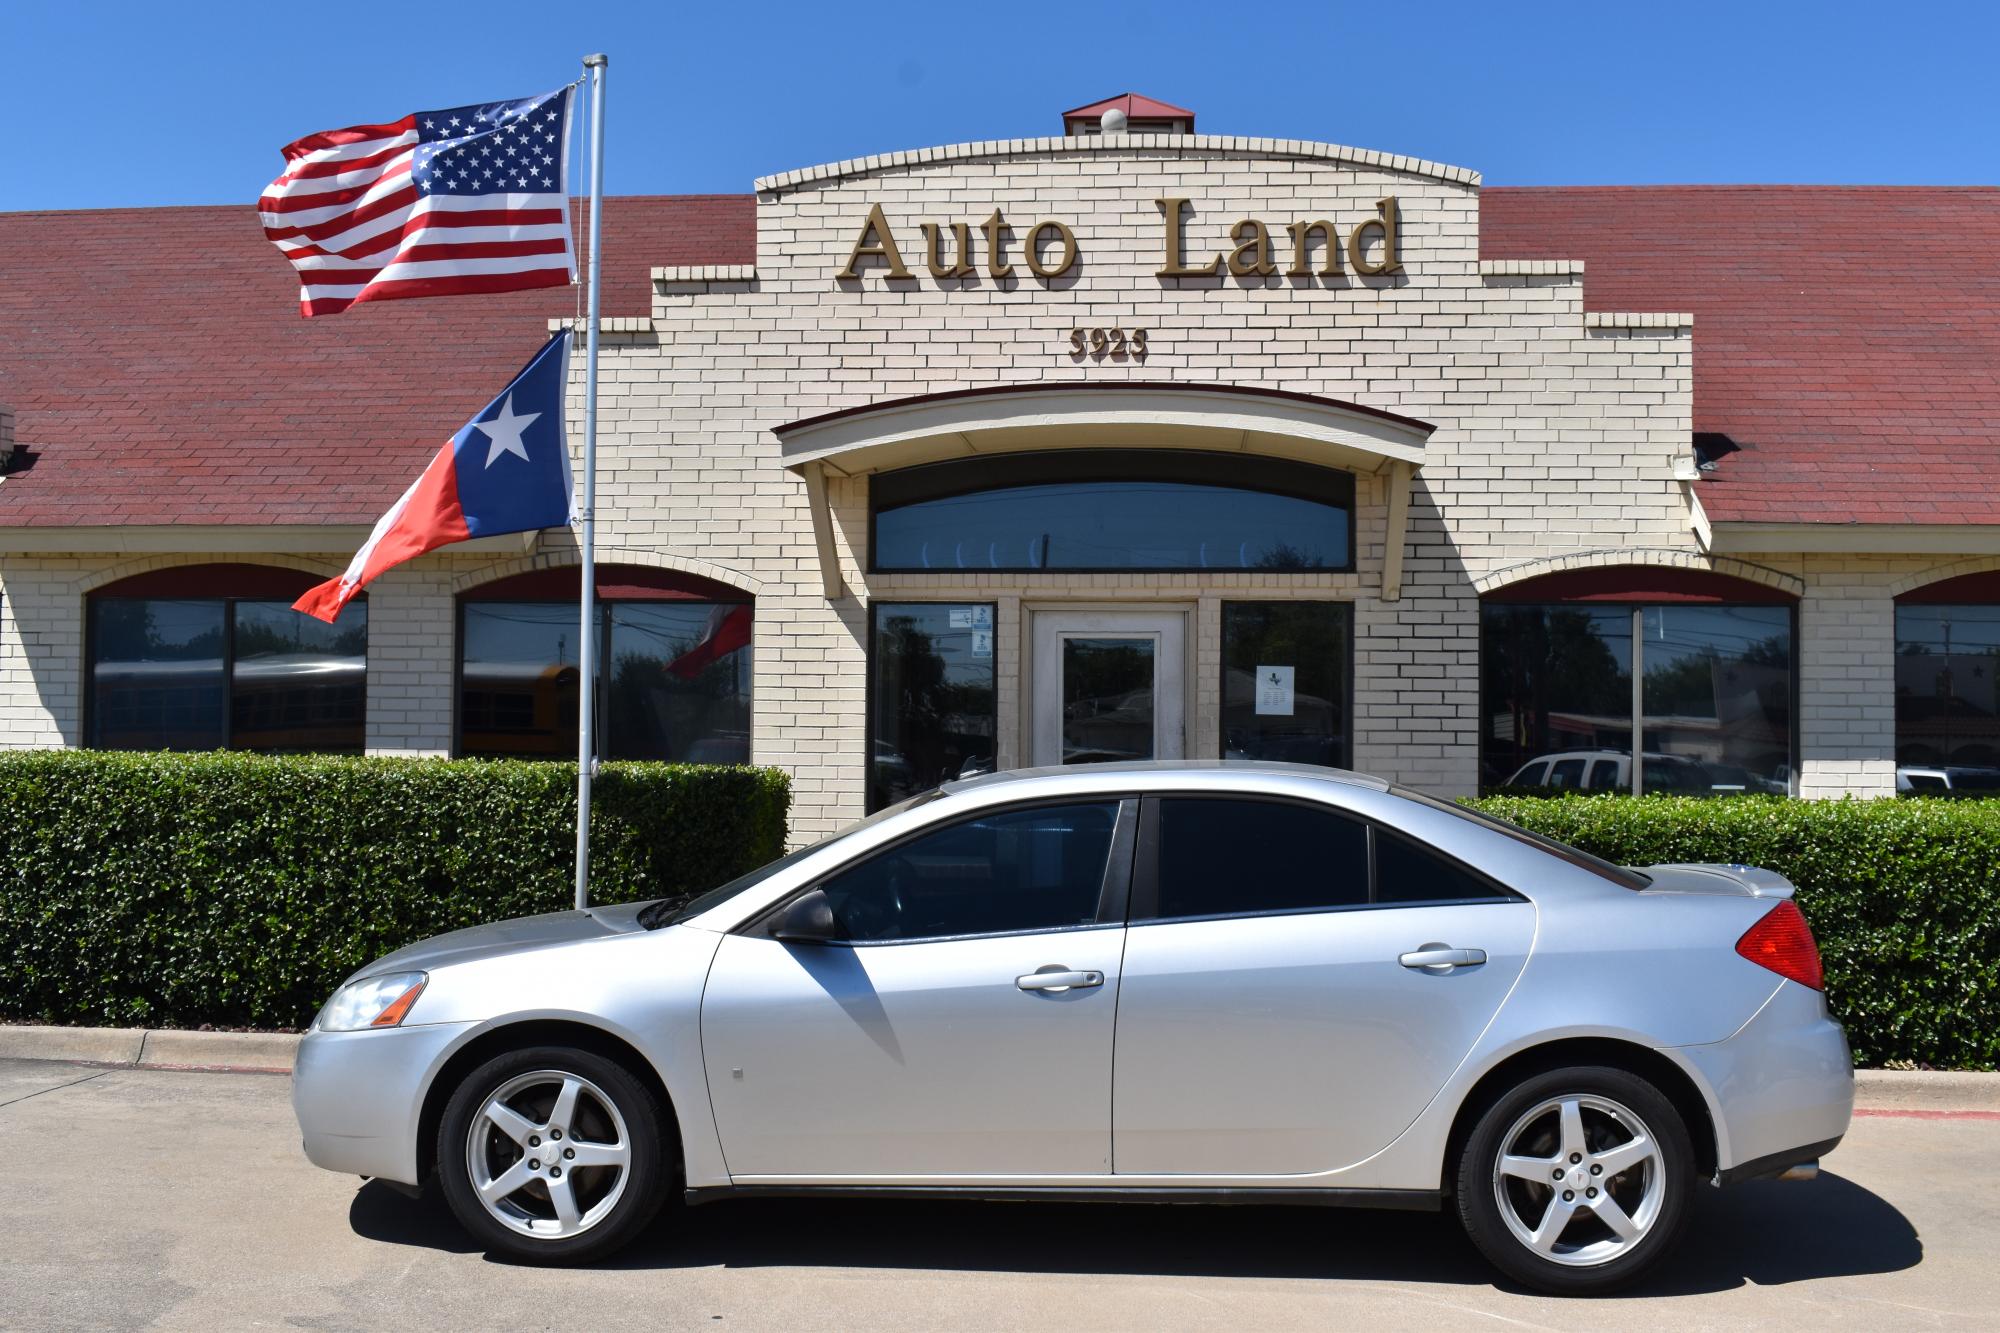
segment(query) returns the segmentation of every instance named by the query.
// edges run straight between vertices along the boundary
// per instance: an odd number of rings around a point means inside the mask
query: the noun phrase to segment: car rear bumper
[[[1717,1120],[1718,1178],[1722,1183],[1771,1175],[1829,1152],[1847,1132],[1853,1113],[1854,1081],[1851,1056],[1842,1028],[1827,1015],[1823,994],[1785,980],[1753,1019],[1723,1042],[1676,1048],[1709,1087]]]
[[[418,1181],[418,1136],[423,1097],[436,1071],[475,1023],[454,1023],[335,1033],[310,1031],[301,1042],[293,1074],[293,1104],[307,1158],[321,1168],[415,1185]]]

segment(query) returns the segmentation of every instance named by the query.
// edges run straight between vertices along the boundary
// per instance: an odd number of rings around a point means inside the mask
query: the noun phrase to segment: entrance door
[[[1176,759],[1184,757],[1186,612],[1176,608],[1123,611],[1034,611],[1031,714],[1032,762],[1037,766],[1143,759]]]

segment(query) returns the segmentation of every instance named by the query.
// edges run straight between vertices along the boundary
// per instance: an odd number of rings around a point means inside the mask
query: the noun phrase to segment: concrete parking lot
[[[473,1251],[442,1205],[312,1169],[297,1152],[286,1078],[0,1060],[0,1127],[9,1237],[0,1275],[0,1326],[7,1328],[552,1328],[929,1330],[1429,1327],[1632,1328],[1994,1328],[2000,1320],[2000,1119],[1863,1117],[1817,1182],[1706,1193],[1679,1257],[1642,1290],[1598,1302],[1561,1302],[1501,1287],[1449,1222],[1440,1216],[1296,1209],[1001,1204],[733,1203],[674,1213],[610,1267],[580,1272],[502,1266]]]

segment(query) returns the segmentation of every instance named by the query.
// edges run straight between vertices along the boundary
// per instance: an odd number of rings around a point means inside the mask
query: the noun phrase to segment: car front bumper
[[[1854,1097],[1852,1057],[1842,1028],[1827,1015],[1823,994],[1786,980],[1747,1025],[1723,1042],[1676,1048],[1709,1086],[1717,1119],[1718,1179],[1724,1182],[1773,1174],[1787,1166],[1815,1159],[1838,1143],[1850,1126]]]
[[[292,1099],[306,1157],[321,1168],[415,1185],[418,1181],[418,1137],[423,1098],[436,1073],[475,1023],[450,1023],[347,1032],[310,1031],[302,1040],[294,1068]]]

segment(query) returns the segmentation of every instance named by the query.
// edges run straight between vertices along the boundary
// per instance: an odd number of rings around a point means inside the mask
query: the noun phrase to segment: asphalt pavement
[[[0,1146],[8,1235],[0,1271],[0,1328],[608,1329],[1049,1330],[1496,1327],[1573,1329],[1788,1328],[2000,1328],[2000,1120],[1990,1116],[1862,1117],[1816,1181],[1703,1192],[1684,1247],[1650,1282],[1627,1294],[1594,1301],[1558,1301],[1502,1286],[1443,1215],[1251,1207],[754,1201],[673,1210],[630,1251],[597,1270],[542,1270],[499,1264],[472,1248],[441,1203],[316,1170],[299,1155],[285,1076],[183,1072],[0,1059]]]

